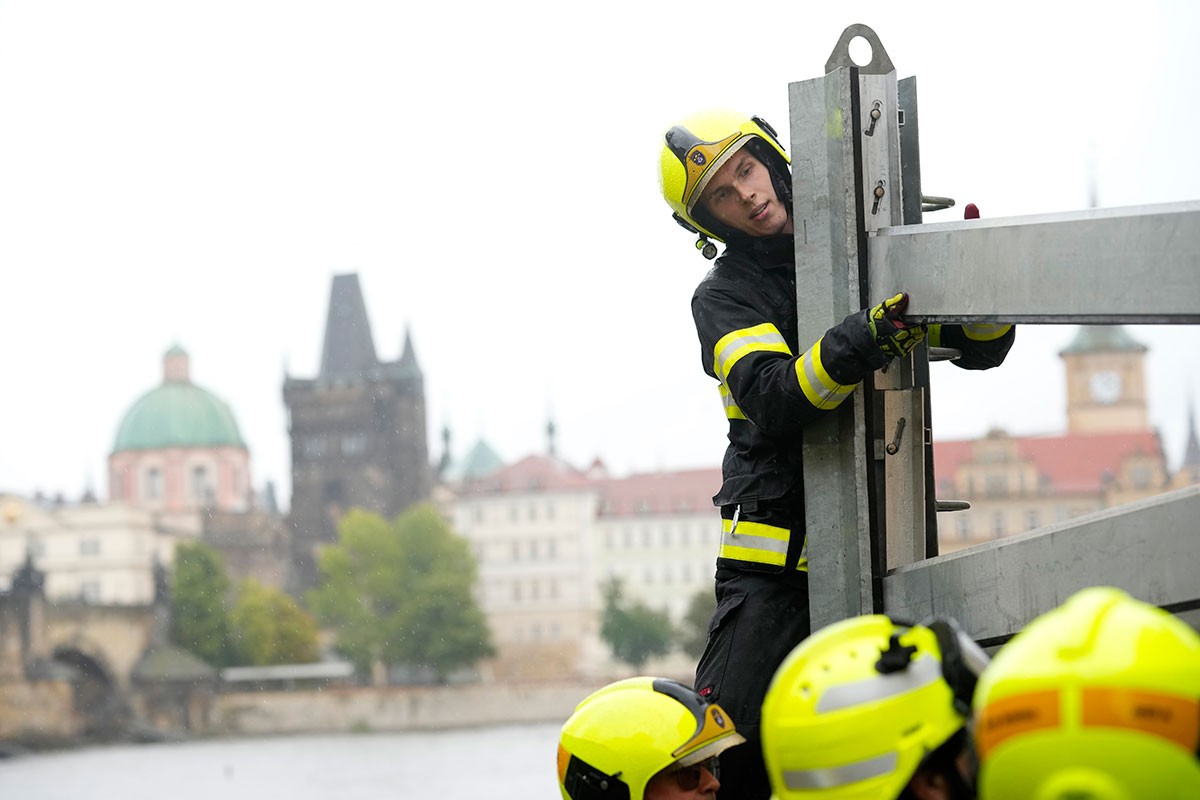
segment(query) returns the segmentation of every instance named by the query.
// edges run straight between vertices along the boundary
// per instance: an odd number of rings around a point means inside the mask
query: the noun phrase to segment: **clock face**
[[[1089,382],[1090,397],[1097,403],[1108,404],[1114,403],[1121,397],[1122,385],[1120,374],[1112,371],[1101,371],[1092,375]]]

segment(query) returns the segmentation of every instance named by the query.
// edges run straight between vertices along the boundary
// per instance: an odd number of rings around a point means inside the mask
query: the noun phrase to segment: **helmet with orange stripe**
[[[1059,607],[1036,618],[1002,648],[980,680],[974,700],[981,798],[1011,798],[1112,800],[1200,797],[1200,634],[1174,616],[1112,587],[1094,587],[1078,592]]]
[[[942,777],[954,796],[972,796],[973,764],[963,773],[954,761],[971,751],[966,727],[972,693],[988,656],[950,619],[935,619],[920,625],[901,624],[883,615],[865,615],[837,622],[814,633],[787,656],[773,677],[762,708],[762,743],[774,800],[859,800],[901,797],[913,781],[934,773]]]
[[[705,701],[695,690],[665,678],[637,677],[611,683],[585,698],[562,727],[558,751],[558,781],[563,800],[643,800],[647,785],[661,773],[672,772],[681,789],[706,777],[712,786],[720,786],[710,773],[701,773],[702,765],[711,765],[718,754],[745,741],[721,706]]]

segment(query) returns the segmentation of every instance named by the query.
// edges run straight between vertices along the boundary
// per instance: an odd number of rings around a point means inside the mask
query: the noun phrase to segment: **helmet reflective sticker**
[[[685,167],[687,177],[681,200],[688,209],[692,209],[710,175],[710,171],[717,168],[722,158],[733,145],[745,136],[739,131],[717,142],[704,142],[683,126],[675,126],[668,131],[665,136],[666,145]]]

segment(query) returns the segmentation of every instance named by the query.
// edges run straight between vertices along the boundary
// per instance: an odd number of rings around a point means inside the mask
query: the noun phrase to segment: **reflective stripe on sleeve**
[[[1011,329],[1011,325],[1002,325],[982,323],[976,324],[963,324],[962,328],[966,338],[976,341],[991,341],[1002,337]]]
[[[744,413],[736,404],[728,388],[722,382],[719,386],[719,390],[726,417],[730,419],[739,419],[743,420],[747,419]]]
[[[831,409],[841,404],[853,391],[854,385],[843,385],[832,379],[821,362],[821,340],[818,341],[796,361],[796,369],[799,386],[810,403],[817,409]]]
[[[757,522],[738,521],[736,525],[729,519],[722,519],[722,535],[719,558],[729,559],[773,566],[785,566],[791,535],[790,529]],[[797,571],[807,571],[807,559],[802,557],[797,565]]]
[[[714,371],[719,381],[725,383],[732,368],[741,358],[750,353],[766,351],[783,353],[790,356],[791,352],[786,342],[774,324],[765,323],[748,328],[734,331],[721,338],[714,347]]]

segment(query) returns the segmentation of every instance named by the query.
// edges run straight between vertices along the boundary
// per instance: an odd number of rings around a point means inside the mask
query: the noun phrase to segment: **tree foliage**
[[[670,651],[672,642],[672,624],[666,612],[653,610],[640,601],[626,601],[623,596],[623,588],[619,579],[614,577],[601,588],[604,598],[604,609],[602,614],[601,637],[611,648],[615,657],[639,670],[650,657],[666,655]]]
[[[315,620],[284,592],[276,588],[265,586],[251,578],[240,584],[236,603],[230,614],[229,625],[233,664],[259,666],[313,662],[319,659],[318,629]]]
[[[174,643],[214,666],[221,667],[230,664],[230,651],[226,594],[229,588],[229,581],[219,554],[212,548],[201,542],[186,542],[178,545],[175,551],[172,581],[172,613],[171,638]]]
[[[715,593],[712,588],[705,588],[695,593],[690,600],[688,608],[676,632],[676,641],[685,653],[697,659],[701,657],[707,642],[708,628],[716,606]]]
[[[377,514],[352,509],[339,524],[339,542],[323,550],[319,558],[321,585],[305,597],[320,621],[336,630],[336,648],[366,673],[376,663],[432,668],[441,681],[459,667],[471,665],[494,653],[485,619],[472,594],[477,568],[466,541],[454,534],[431,504],[418,504],[389,523]]]

